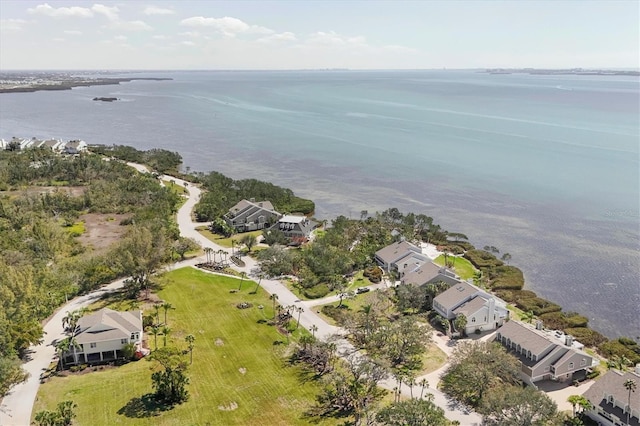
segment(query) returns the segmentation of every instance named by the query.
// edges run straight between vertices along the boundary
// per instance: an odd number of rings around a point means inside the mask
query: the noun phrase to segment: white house
[[[305,216],[293,215],[284,215],[271,227],[268,229],[277,229],[283,232],[286,237],[296,239],[307,239],[313,230],[317,225],[317,223],[309,219]]]
[[[592,405],[592,409],[585,411],[585,414],[600,425],[609,426],[618,426],[623,425],[640,426],[640,389],[636,389],[635,392],[631,392],[629,400],[629,392],[625,386],[625,383],[630,380],[636,382],[636,388],[640,385],[640,364],[635,367],[634,372],[622,372],[615,370],[610,370],[595,382],[583,395]],[[627,423],[627,415],[629,415],[629,423]]]
[[[78,320],[78,330],[75,337],[78,347],[76,347],[75,352],[71,351],[65,354],[65,363],[95,363],[117,359],[123,357],[122,350],[125,345],[132,343],[141,348],[143,334],[142,311],[119,312],[106,308],[91,315],[85,316]]]
[[[465,328],[465,333],[468,334],[478,331],[486,331],[493,330],[501,326],[509,317],[509,312],[504,301],[496,296],[490,294],[470,283],[466,282],[461,282],[454,285],[434,298],[433,305],[434,310],[444,318],[451,320],[462,314],[467,318],[467,324]]]

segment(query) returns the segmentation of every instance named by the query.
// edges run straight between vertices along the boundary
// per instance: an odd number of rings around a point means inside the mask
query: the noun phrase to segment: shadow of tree
[[[174,407],[172,406],[163,404],[159,402],[154,398],[154,394],[149,393],[142,396],[133,398],[124,406],[118,410],[117,414],[132,418],[144,418],[158,416],[162,412],[170,410]]]

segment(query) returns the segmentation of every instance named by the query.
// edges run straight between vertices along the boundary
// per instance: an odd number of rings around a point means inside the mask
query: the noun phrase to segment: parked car
[[[361,287],[357,289],[356,292],[358,294],[369,292],[371,289],[367,287]]]

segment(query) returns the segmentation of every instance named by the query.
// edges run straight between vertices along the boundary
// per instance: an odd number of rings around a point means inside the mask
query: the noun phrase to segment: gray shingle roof
[[[142,325],[140,311],[119,312],[105,308],[96,313],[80,318],[78,324],[80,331],[76,337],[76,341],[80,344],[119,339],[124,338],[129,338],[131,332],[142,331]]]
[[[385,263],[389,264],[406,255],[410,251],[416,251],[421,252],[418,248],[412,244],[405,241],[401,241],[385,247],[377,251],[375,255]]]
[[[542,353],[550,347],[557,344],[544,336],[536,332],[536,330],[532,329],[517,321],[509,321],[501,327],[498,331],[501,335],[509,339],[516,344],[520,344],[520,346],[529,350],[534,354],[538,355]]]
[[[465,315],[467,317],[481,309],[488,301],[482,297],[478,296],[463,304],[457,308],[453,311],[456,315],[461,314]]]
[[[634,392],[631,393],[631,411],[640,412],[640,375],[630,372],[622,373],[616,370],[610,370],[595,382],[583,395],[586,398],[593,404],[598,406],[602,399],[607,395],[613,396],[615,400],[626,404],[628,400],[628,390],[624,387],[624,383],[628,380],[634,380],[639,388]]]
[[[480,290],[467,282],[462,282],[451,287],[447,290],[436,297],[434,300],[447,311],[452,309],[465,300],[469,298],[474,294]]]
[[[417,270],[408,274],[402,279],[405,284],[410,284],[421,285],[426,283],[439,275],[442,267],[435,264],[431,262],[426,262],[420,266]]]

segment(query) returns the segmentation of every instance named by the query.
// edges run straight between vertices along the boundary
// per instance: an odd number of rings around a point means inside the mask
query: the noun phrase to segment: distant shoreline
[[[32,83],[32,82],[17,83],[14,87],[0,87],[0,93],[21,93],[41,91],[48,91],[69,90],[75,87],[84,87],[104,85],[117,85],[124,82],[129,82],[138,80],[155,81],[174,80],[171,78],[137,78],[108,78],[86,79],[77,79],[51,80],[43,82]]]
[[[599,69],[584,69],[580,68],[570,69],[546,69],[524,68],[520,69],[500,68],[491,68],[483,70],[484,73],[493,74],[519,74],[542,75],[567,75],[590,76],[640,76],[640,71],[611,70]]]

